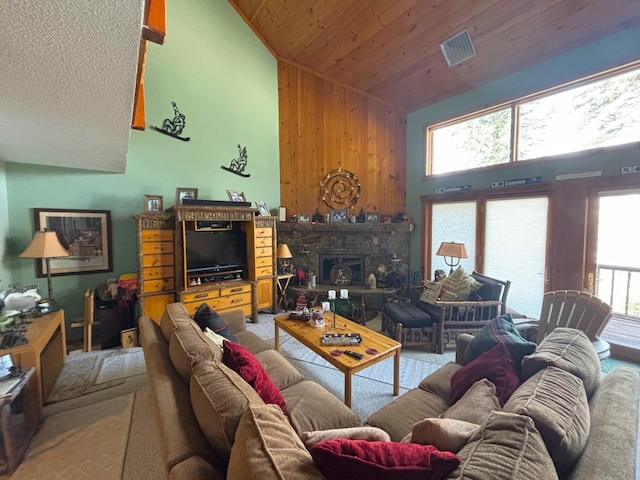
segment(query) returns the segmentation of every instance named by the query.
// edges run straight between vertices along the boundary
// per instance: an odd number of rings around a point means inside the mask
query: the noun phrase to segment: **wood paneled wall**
[[[287,215],[305,212],[314,213],[317,207],[321,214],[330,210],[321,197],[320,182],[329,171],[341,167],[356,174],[361,183],[361,196],[351,212],[368,211],[379,211],[382,215],[406,212],[406,114],[367,95],[322,79],[291,64],[279,61],[278,66],[280,133],[280,171],[281,205],[287,207]]]

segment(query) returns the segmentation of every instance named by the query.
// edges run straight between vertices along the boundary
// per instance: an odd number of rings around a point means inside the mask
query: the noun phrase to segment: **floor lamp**
[[[48,298],[50,302],[53,298],[53,294],[51,276],[50,259],[55,258],[69,256],[69,253],[64,248],[60,242],[55,231],[49,231],[45,230],[41,231],[36,231],[33,239],[30,244],[18,257],[27,258],[45,259],[48,288]]]

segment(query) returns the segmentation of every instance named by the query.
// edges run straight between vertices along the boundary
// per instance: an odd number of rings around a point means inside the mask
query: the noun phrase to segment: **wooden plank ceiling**
[[[369,94],[406,111],[412,111],[461,93],[569,50],[640,23],[640,1],[634,0],[321,0],[228,0],[278,59],[309,70],[318,76]],[[449,69],[440,51],[440,43],[467,27],[478,55]]]

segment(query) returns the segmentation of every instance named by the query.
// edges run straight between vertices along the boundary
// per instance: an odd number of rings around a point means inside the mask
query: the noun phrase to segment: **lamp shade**
[[[468,258],[468,256],[465,245],[463,243],[447,242],[442,242],[435,255],[456,258]]]
[[[277,252],[276,254],[277,258],[282,259],[289,259],[293,258],[293,256],[287,244],[279,244],[277,248]]]
[[[36,231],[33,239],[29,245],[19,256],[23,258],[52,258],[69,256],[68,251],[64,249],[59,240],[55,231]]]

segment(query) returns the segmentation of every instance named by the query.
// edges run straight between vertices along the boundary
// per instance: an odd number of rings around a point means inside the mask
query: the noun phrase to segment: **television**
[[[246,240],[245,232],[241,230],[240,225],[236,222],[231,229],[219,231],[187,231],[185,239],[185,252],[187,273],[213,271],[221,267],[240,266],[246,273],[247,263]]]

